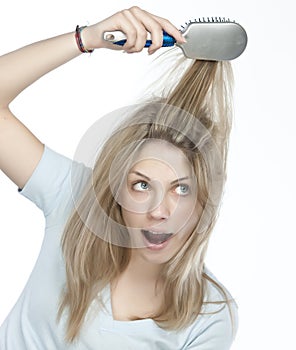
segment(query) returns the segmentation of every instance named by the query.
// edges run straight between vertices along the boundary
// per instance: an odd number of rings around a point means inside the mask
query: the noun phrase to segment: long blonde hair
[[[91,303],[96,301],[102,290],[125,270],[130,259],[129,237],[121,215],[121,209],[116,199],[116,193],[135,153],[148,139],[159,139],[167,141],[181,149],[191,162],[197,179],[198,189],[198,201],[203,209],[202,218],[180,251],[164,265],[161,276],[164,281],[164,303],[160,311],[152,318],[164,329],[181,329],[191,324],[201,312],[205,297],[206,280],[216,283],[204,271],[204,260],[209,238],[217,218],[226,172],[226,161],[232,113],[231,103],[232,77],[231,65],[227,62],[213,62],[195,60],[183,74],[181,78],[167,95],[140,105],[132,115],[109,137],[101,151],[93,170],[92,181],[78,206],[73,212],[66,225],[62,239],[62,247],[66,268],[66,284],[64,289],[58,314],[58,318],[67,310],[67,322],[66,339],[70,342],[77,338],[85,320]],[[227,303],[227,297],[221,286],[221,292]]]

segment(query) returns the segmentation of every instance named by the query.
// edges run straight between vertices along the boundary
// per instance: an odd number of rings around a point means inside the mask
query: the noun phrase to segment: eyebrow
[[[138,171],[131,171],[130,174],[135,174],[144,178],[148,181],[151,181],[151,179],[146,175]],[[186,177],[179,178],[171,182],[172,185],[176,183],[180,183],[181,181],[189,179],[189,176],[184,176]]]

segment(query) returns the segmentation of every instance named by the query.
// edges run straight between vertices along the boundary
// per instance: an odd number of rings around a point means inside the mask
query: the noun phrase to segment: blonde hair
[[[114,132],[106,142],[98,158],[93,171],[92,181],[78,206],[73,212],[66,225],[62,239],[62,248],[65,260],[67,279],[58,314],[58,318],[67,310],[67,320],[66,339],[71,342],[77,338],[86,318],[87,313],[92,302],[97,300],[102,290],[126,269],[130,259],[131,253],[128,234],[121,215],[121,209],[116,197],[121,182],[136,152],[147,140],[158,139],[169,142],[181,149],[190,161],[195,172],[198,186],[198,201],[203,209],[202,218],[180,251],[164,265],[161,276],[164,281],[164,303],[159,313],[151,317],[164,329],[181,329],[191,324],[202,311],[202,307],[205,301],[206,286],[207,280],[215,284],[220,290],[227,304],[227,296],[223,289],[204,272],[204,260],[209,238],[217,218],[226,174],[226,161],[232,112],[231,103],[232,71],[229,62],[196,61],[191,64],[174,87],[166,95],[145,102]]]

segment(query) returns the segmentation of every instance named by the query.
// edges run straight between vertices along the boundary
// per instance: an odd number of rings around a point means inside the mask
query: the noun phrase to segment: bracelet
[[[86,28],[86,26],[79,27],[79,25],[76,26],[75,36],[77,45],[79,49],[82,53],[91,53],[95,50],[93,49],[87,49],[85,48],[81,38],[81,33],[84,28]]]

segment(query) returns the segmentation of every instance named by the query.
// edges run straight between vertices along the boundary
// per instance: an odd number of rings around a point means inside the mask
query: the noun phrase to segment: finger
[[[130,10],[138,20],[142,22],[145,28],[151,33],[152,39],[152,44],[148,50],[149,53],[153,53],[162,46],[163,40],[163,30],[175,38],[177,42],[183,43],[186,41],[183,37],[179,30],[168,20],[164,18],[154,15],[148,12],[137,7],[132,7]]]
[[[125,14],[127,20],[132,24],[135,30],[135,32],[133,38],[128,42],[129,46],[129,48],[128,52],[137,52],[141,51],[144,47],[147,39],[147,30],[144,25],[142,21],[139,18],[139,12],[143,11],[140,8],[135,11],[131,9],[129,10],[125,10],[124,12],[124,16]],[[128,38],[129,37],[129,33],[127,33]]]
[[[163,43],[163,31],[162,27],[158,24],[156,25],[154,24],[149,30],[151,34],[151,39],[152,43],[148,49],[148,53],[151,54],[155,52],[160,48],[162,47]]]
[[[132,7],[130,10],[134,18],[136,18],[138,23],[141,23],[141,27],[145,28],[146,33],[148,30],[151,34],[151,37],[152,43],[148,50],[149,54],[155,51],[162,46],[163,40],[163,32],[162,27],[158,21],[154,19],[154,17],[148,12],[137,7]]]
[[[117,23],[116,29],[121,30],[126,36],[126,42],[123,46],[122,48],[126,51],[128,51],[132,49],[136,44],[138,35],[137,32],[137,26],[135,25],[135,21],[131,19],[128,13],[130,11],[126,10],[121,10],[118,14],[116,19]]]
[[[89,35],[90,47],[99,48],[106,48],[114,50],[123,50],[130,47],[133,47],[136,39],[136,30],[133,25],[126,17],[122,12],[118,12],[102,21],[95,24],[86,28],[84,32],[88,32]],[[128,36],[127,43],[123,46],[117,45],[107,40],[104,40],[104,33],[107,32],[117,31],[118,30],[124,32]]]
[[[109,31],[114,31],[118,30],[123,32],[126,36],[126,43],[122,46],[111,43],[107,40],[104,40],[103,47],[112,49],[125,50],[127,51],[134,47],[137,39],[137,29],[134,24],[126,14],[127,10],[123,10],[111,16],[103,21],[96,24],[97,31],[99,36],[103,35],[104,32]]]
[[[164,18],[154,15],[151,16],[160,24],[164,31],[165,31],[173,37],[174,37],[177,42],[182,43],[186,42],[186,41],[181,32],[168,20]]]

